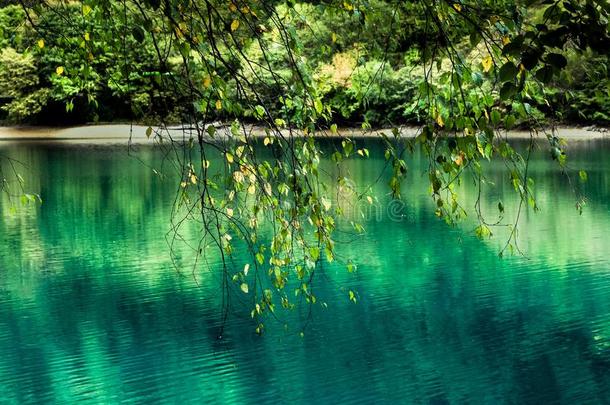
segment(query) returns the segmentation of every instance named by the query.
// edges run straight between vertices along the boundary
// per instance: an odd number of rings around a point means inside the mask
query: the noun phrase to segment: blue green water
[[[262,336],[255,335],[248,304],[235,300],[222,340],[217,338],[222,320],[219,276],[212,256],[209,269],[196,269],[193,279],[188,250],[178,247],[179,272],[173,267],[165,240],[177,183],[170,178],[161,181],[148,167],[163,168],[161,152],[142,146],[129,157],[125,146],[3,145],[0,151],[28,165],[22,169],[28,190],[41,194],[43,205],[20,207],[13,213],[5,196],[0,202],[0,403],[252,403],[350,403],[497,404],[610,403],[610,141],[575,142],[570,148],[570,167],[587,170],[588,182],[582,186],[573,172],[573,183],[587,195],[588,202],[582,216],[574,208],[575,198],[565,178],[542,150],[534,155],[531,166],[541,213],[525,212],[518,239],[524,254],[497,258],[507,232],[499,228],[491,240],[480,241],[473,235],[474,222],[468,220],[452,228],[435,218],[420,157],[409,158],[410,171],[404,187],[405,205],[390,213],[386,208],[369,212],[365,219],[366,236],[337,235],[337,249],[342,257],[354,258],[359,267],[352,275],[342,265],[324,263],[316,283],[318,294],[329,306],[316,308],[303,337],[280,322],[269,321]],[[483,189],[483,210],[496,216],[498,199],[504,201],[509,219],[517,207],[513,191],[502,165],[488,167],[495,186]],[[385,164],[375,145],[370,145],[372,159],[349,162],[347,168],[360,184],[372,184]],[[473,205],[477,195],[467,182],[462,191],[466,203]],[[387,202],[384,178],[373,189]],[[357,291],[358,303],[349,302],[347,290]],[[290,321],[300,322],[297,311]]]

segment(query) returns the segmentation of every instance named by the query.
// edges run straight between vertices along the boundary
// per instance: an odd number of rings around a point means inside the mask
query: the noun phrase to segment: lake
[[[188,248],[176,246],[175,267],[167,243],[172,205],[179,181],[170,175],[161,179],[150,168],[169,171],[159,150],[139,144],[129,155],[125,146],[42,143],[0,144],[0,152],[19,160],[27,191],[41,194],[43,204],[18,205],[14,212],[5,196],[0,201],[0,402],[9,404],[48,403],[174,403],[185,402],[260,403],[308,403],[537,404],[610,403],[610,140],[573,141],[568,149],[572,185],[587,196],[587,204],[581,216],[575,208],[576,195],[544,147],[533,154],[530,167],[541,212],[524,211],[517,240],[523,253],[498,257],[508,234],[505,228],[494,228],[494,237],[480,241],[474,234],[475,220],[467,219],[452,228],[437,218],[428,191],[423,158],[418,154],[407,158],[410,170],[403,188],[404,203],[391,203],[387,193],[387,172],[375,183],[385,164],[380,146],[370,140],[371,159],[349,161],[345,166],[358,185],[371,185],[381,201],[364,210],[364,237],[341,231],[336,237],[340,257],[353,259],[358,269],[350,274],[343,263],[322,263],[316,281],[318,295],[328,306],[316,305],[302,337],[299,328],[305,318],[304,309],[296,309],[283,320],[268,319],[262,336],[255,334],[249,303],[236,294],[222,339],[217,338],[222,325],[219,262],[212,254],[206,267],[194,268]],[[502,163],[487,166],[491,185],[483,189],[482,204],[486,216],[498,217],[497,203],[503,201],[508,222],[516,214],[517,198]],[[461,189],[465,204],[473,206],[477,194],[468,180]],[[588,180],[584,185],[577,179],[579,169],[587,170]],[[348,290],[356,291],[357,303],[349,302]],[[344,204],[351,197],[341,196],[332,204]]]

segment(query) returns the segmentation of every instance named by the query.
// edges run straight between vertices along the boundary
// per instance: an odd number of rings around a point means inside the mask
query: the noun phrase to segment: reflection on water
[[[570,156],[572,167],[587,169],[589,181],[583,186],[589,203],[581,217],[574,208],[575,198],[557,168],[540,153],[531,163],[541,213],[524,215],[518,242],[527,255],[497,259],[506,232],[499,228],[493,240],[481,242],[474,238],[470,220],[452,229],[434,217],[418,155],[409,160],[411,171],[404,188],[406,204],[395,215],[384,208],[367,216],[365,237],[337,236],[340,255],[355,259],[359,269],[352,275],[340,264],[324,264],[318,279],[318,294],[330,307],[316,309],[313,322],[303,337],[272,323],[262,337],[255,336],[247,307],[236,306],[222,341],[216,339],[220,323],[219,277],[211,271],[198,271],[199,288],[187,270],[182,275],[173,269],[165,240],[176,182],[157,178],[145,165],[160,166],[161,154],[144,147],[136,154],[144,163],[128,156],[124,148],[102,147],[5,146],[2,151],[28,164],[26,183],[43,198],[43,206],[23,208],[11,215],[5,198],[0,204],[0,397],[8,403],[88,402],[170,402],[202,400],[245,403],[288,402],[515,403],[607,403],[610,399],[610,272],[608,230],[610,226],[610,170],[608,141],[575,142]],[[501,166],[490,167],[495,186],[484,190],[484,208],[492,215],[499,199],[510,209],[515,207],[515,196]],[[359,185],[373,183],[385,162],[370,146],[372,159],[349,162],[349,170]],[[475,192],[464,185],[465,200],[474,204]],[[349,303],[347,290],[358,292],[358,304]],[[178,251],[181,264],[188,267],[190,255]],[[384,196],[384,179],[373,188]]]

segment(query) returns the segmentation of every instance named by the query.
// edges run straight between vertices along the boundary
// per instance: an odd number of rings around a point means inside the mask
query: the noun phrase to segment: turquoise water
[[[161,152],[142,146],[129,157],[125,146],[69,146],[26,144],[1,146],[2,152],[28,165],[22,169],[28,189],[41,194],[43,205],[21,207],[13,214],[5,197],[0,202],[0,403],[222,402],[227,403],[352,403],[495,404],[610,403],[610,159],[610,142],[598,140],[572,143],[569,153],[571,168],[588,170],[588,182],[582,186],[573,172],[573,182],[589,199],[582,216],[574,209],[575,197],[560,171],[541,150],[534,155],[531,168],[541,213],[525,212],[518,240],[524,255],[497,258],[507,231],[498,228],[491,240],[480,241],[474,237],[472,220],[450,228],[434,216],[419,156],[409,158],[410,172],[404,187],[405,205],[367,210],[364,236],[337,235],[337,248],[342,257],[355,259],[359,267],[352,275],[341,265],[324,263],[317,280],[318,296],[329,306],[316,308],[303,336],[279,322],[268,321],[264,335],[256,336],[248,302],[235,301],[222,339],[217,339],[221,323],[220,280],[212,257],[209,269],[191,270],[188,249],[176,248],[181,272],[173,267],[166,241],[176,181],[158,178],[150,168],[164,169]],[[494,216],[499,199],[507,208],[507,217],[514,215],[515,197],[502,165],[488,167],[495,186],[483,189],[483,209]],[[349,162],[347,169],[359,184],[373,184],[383,167],[382,153],[370,144],[372,159]],[[475,192],[467,183],[462,190],[466,203],[475,204]],[[386,203],[384,180],[373,187]],[[293,325],[306,315],[296,311],[288,320]],[[347,290],[357,291],[358,303],[349,302]]]

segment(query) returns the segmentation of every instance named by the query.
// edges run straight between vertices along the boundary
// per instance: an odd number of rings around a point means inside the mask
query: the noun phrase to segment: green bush
[[[50,90],[47,88],[39,88],[39,83],[38,70],[34,57],[30,54],[24,54],[18,53],[14,48],[5,48],[0,53],[0,98],[8,101],[0,107],[7,112],[9,121],[18,123],[27,119],[27,118],[40,112],[46,105],[50,95]]]

